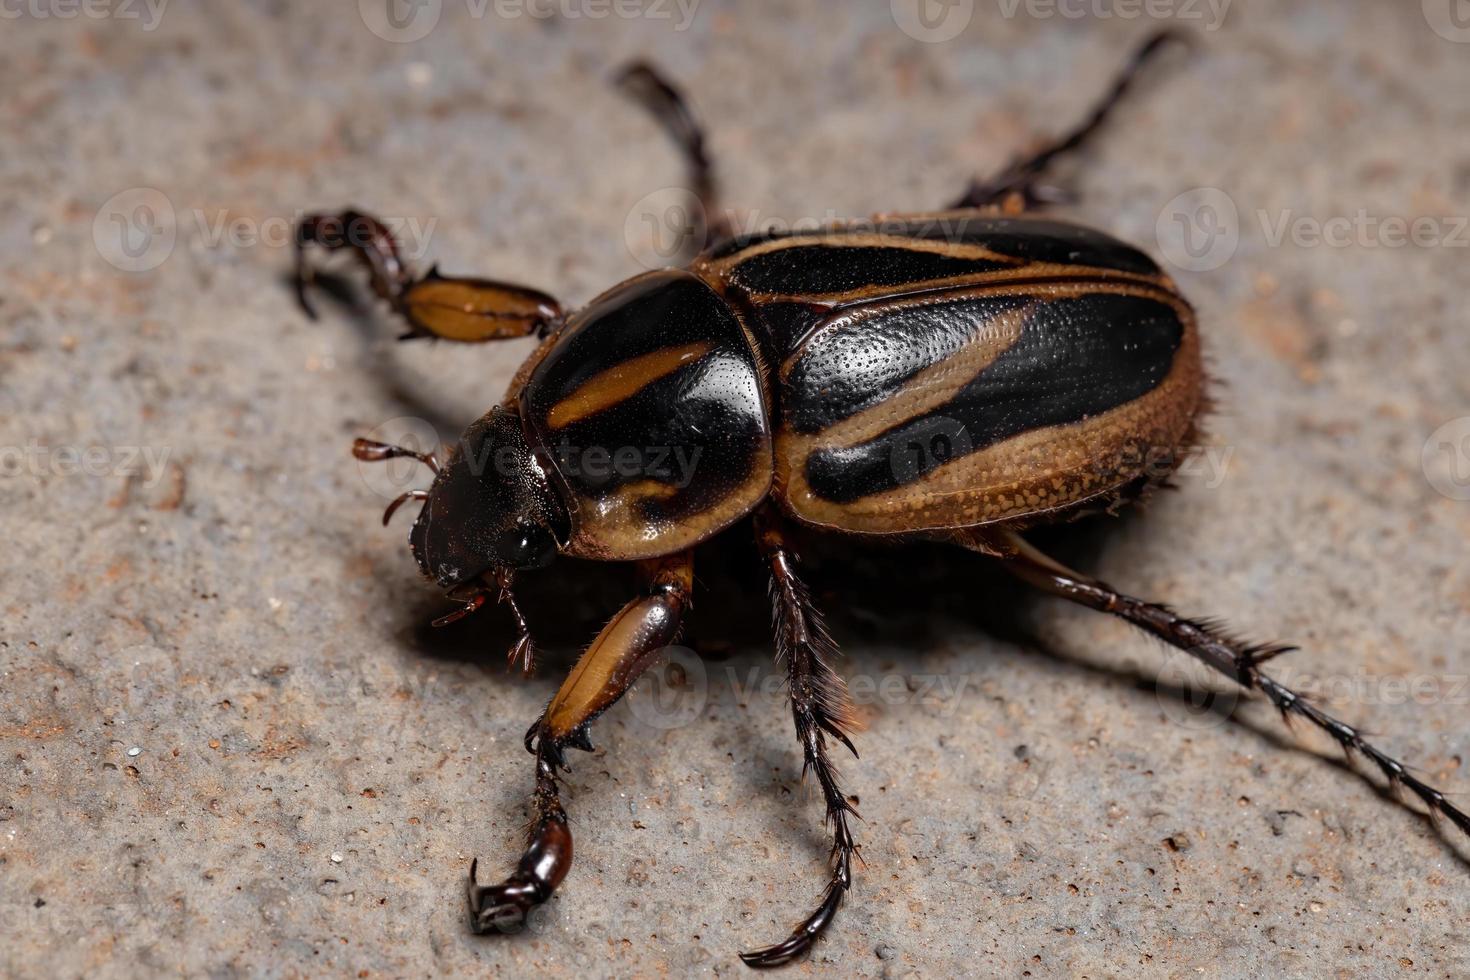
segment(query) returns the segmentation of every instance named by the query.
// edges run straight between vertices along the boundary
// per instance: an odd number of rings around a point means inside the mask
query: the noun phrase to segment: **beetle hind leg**
[[[850,735],[855,726],[852,716],[852,705],[844,682],[831,666],[837,649],[794,566],[794,558],[774,514],[763,512],[757,518],[756,533],[761,552],[770,565],[774,631],[777,639],[778,658],[786,663],[794,723],[804,756],[803,774],[813,772],[821,789],[826,807],[826,822],[832,827],[831,876],[817,908],[783,941],[767,948],[739,954],[747,966],[776,967],[805,954],[830,924],[852,882],[851,862],[858,850],[847,820],[857,814],[838,783],[835,767],[828,754],[828,736],[843,744],[857,756]]]
[[[1187,41],[1187,36],[1177,31],[1163,30],[1153,35],[1136,50],[1107,92],[1077,126],[1029,156],[1018,159],[986,181],[972,180],[965,193],[948,206],[953,209],[978,208],[1013,204],[1022,209],[1068,202],[1072,196],[1068,191],[1041,183],[1048,168],[1059,158],[1076,151],[1100,130],[1123,99],[1145,66],[1169,43]]]
[[[295,235],[295,282],[298,304],[312,320],[317,316],[308,294],[318,275],[308,256],[313,248],[352,253],[366,268],[372,290],[404,320],[408,329],[399,339],[432,338],[471,343],[533,335],[544,336],[562,321],[561,305],[549,295],[527,287],[485,279],[442,276],[434,267],[424,276],[415,275],[404,260],[397,239],[386,222],[370,214],[350,209],[341,212],[307,214],[298,222]]]
[[[1300,717],[1333,738],[1349,757],[1356,753],[1370,760],[1393,789],[1407,789],[1428,808],[1431,818],[1444,818],[1470,836],[1470,815],[1449,802],[1445,794],[1421,781],[1404,765],[1368,742],[1362,731],[1331,716],[1307,699],[1261,672],[1262,663],[1294,648],[1281,645],[1252,645],[1228,636],[1215,622],[1183,618],[1166,606],[1126,596],[1105,583],[1076,572],[1045,555],[1012,531],[990,536],[975,534],[959,540],[964,546],[999,559],[1012,574],[1040,590],[1116,616],[1182,650],[1246,689],[1262,693],[1280,712],[1285,720]]]

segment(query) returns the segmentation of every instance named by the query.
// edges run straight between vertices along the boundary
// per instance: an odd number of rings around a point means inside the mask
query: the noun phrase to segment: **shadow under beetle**
[[[1243,643],[1210,621],[1184,618],[1161,604],[1136,599],[1047,557],[1023,538],[1026,528],[1116,508],[1162,482],[1192,445],[1207,402],[1196,317],[1169,277],[1145,254],[1100,232],[1033,215],[1061,195],[1041,181],[1054,159],[1077,149],[1101,126],[1143,65],[1174,36],[1164,31],[1143,45],[1089,116],[1065,137],[966,192],[943,211],[798,232],[736,235],[722,218],[702,131],[678,91],[645,64],[624,69],[618,83],[651,111],[683,150],[700,204],[693,241],[713,244],[674,267],[619,283],[574,314],[541,291],[491,280],[411,274],[386,226],[360,211],[306,216],[297,229],[299,299],[309,314],[307,246],[347,250],[366,265],[373,288],[419,337],[471,342],[530,336],[542,338],[500,404],[469,427],[442,465],[435,456],[359,439],[358,459],[418,458],[434,470],[433,485],[394,500],[384,521],[406,500],[423,501],[409,541],[421,570],[463,604],[451,621],[497,597],[510,605],[521,630],[510,657],[531,666],[530,632],[514,601],[514,575],[563,555],[639,564],[646,587],[597,635],[524,739],[535,760],[534,822],[518,868],[499,885],[479,885],[472,864],[468,899],[475,931],[502,930],[548,899],[569,871],[574,847],[557,785],[566,747],[591,749],[588,729],[676,639],[691,604],[693,547],[749,515],[768,571],[778,656],[786,667],[797,740],[822,793],[832,834],[831,876],[816,908],[783,942],[741,956],[751,967],[778,966],[805,953],[830,924],[853,881],[853,812],[829,754],[833,741],[853,751],[851,699],[833,664],[838,651],[799,574],[788,528],[795,524],[837,533],[943,540],[991,557],[1031,586],[1129,621],[1321,729],[1468,834],[1470,817],[1346,725],[1261,672],[1262,663],[1292,647]]]

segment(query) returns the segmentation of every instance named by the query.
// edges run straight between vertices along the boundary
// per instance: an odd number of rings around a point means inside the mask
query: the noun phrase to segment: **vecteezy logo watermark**
[[[625,218],[624,241],[630,255],[648,270],[668,267],[682,257],[702,250],[707,244],[706,219],[701,202],[689,191],[680,187],[667,187],[651,192],[638,200]]]
[[[1422,0],[1422,9],[1424,17],[1432,30],[1441,37],[1456,43],[1470,43],[1470,0]]]
[[[1234,0],[996,0],[1001,15],[1009,20],[1021,14],[1033,19],[1061,18],[1075,20],[1087,18],[1101,20],[1174,20],[1188,23],[1205,31],[1216,31],[1223,25]]]
[[[358,461],[358,470],[363,483],[383,499],[392,500],[424,479],[426,471],[419,462],[411,458],[402,457],[379,461]],[[438,453],[442,445],[438,432],[433,425],[421,418],[404,416],[391,419],[374,428],[365,438],[420,453]]]
[[[443,0],[358,0],[359,14],[364,23],[371,32],[383,40],[396,43],[410,43],[423,39],[436,27],[442,14]]]
[[[172,253],[177,237],[176,215],[171,201],[161,192],[152,188],[138,187],[125,190],[108,199],[99,210],[93,221],[93,241],[100,255],[110,264],[124,272],[145,272],[159,267]]]
[[[170,453],[169,447],[129,446],[46,446],[34,439],[24,446],[0,446],[0,480],[25,476],[39,478],[50,476],[66,477],[75,476],[100,477],[117,476],[142,477],[142,484],[150,489],[160,482],[167,466]]]
[[[708,699],[708,674],[702,659],[694,651],[682,646],[669,646],[663,651],[659,662],[645,673],[628,693],[627,702],[635,718],[652,728],[666,730],[683,727],[694,722],[700,716]]]
[[[1220,268],[1234,255],[1240,240],[1239,214],[1234,201],[1224,192],[1216,188],[1204,187],[1186,191],[1168,202],[1156,221],[1156,238],[1163,255],[1177,267],[1195,272],[1209,271]]]
[[[901,486],[912,482],[947,463],[972,453],[973,445],[966,427],[962,422],[948,417],[936,417],[922,420],[911,426],[893,443],[890,458],[892,474],[897,484]]]
[[[1231,684],[1230,680],[1194,658],[1176,651],[1169,651],[1155,677],[1154,688],[1157,701],[1166,716],[1188,729],[1205,731],[1226,723],[1241,697],[1241,689]]]
[[[503,20],[526,18],[541,20],[556,18],[563,20],[643,19],[673,21],[673,30],[683,32],[692,24],[701,0],[463,0],[466,12],[471,19],[478,20],[491,16]],[[444,0],[358,0],[359,13],[363,22],[372,33],[384,40],[395,43],[410,43],[423,39],[436,28],[444,12]]]
[[[1462,416],[1445,423],[1435,430],[1424,443],[1421,456],[1422,470],[1431,487],[1449,499],[1460,501],[1470,500],[1470,416]]]
[[[890,8],[894,22],[903,33],[916,40],[927,43],[941,43],[959,36],[971,22],[974,12],[975,0],[890,0]]]
[[[142,31],[151,32],[159,26],[169,0],[0,0],[0,20],[18,20],[22,18],[68,20],[80,18],[95,20],[139,21]]]

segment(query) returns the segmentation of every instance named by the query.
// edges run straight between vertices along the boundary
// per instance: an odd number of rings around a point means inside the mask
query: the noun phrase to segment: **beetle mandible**
[[[783,942],[741,956],[749,966],[776,966],[802,955],[829,925],[853,882],[853,812],[830,755],[834,742],[853,750],[851,700],[833,664],[838,651],[800,576],[789,529],[795,524],[839,534],[948,541],[990,557],[1032,586],[1129,621],[1322,730],[1467,834],[1470,817],[1342,722],[1261,672],[1262,663],[1292,647],[1242,643],[1214,624],[1126,595],[1039,552],[1022,534],[1029,527],[1116,507],[1162,482],[1192,444],[1207,398],[1195,315],[1173,281],[1144,253],[1097,231],[1035,215],[1059,196],[1042,178],[1056,158],[1075,151],[1100,128],[1144,64],[1176,35],[1164,31],[1145,42],[1084,122],[1053,143],[967,191],[943,211],[797,232],[736,235],[722,216],[702,130],[679,92],[647,64],[624,69],[618,83],[653,113],[683,151],[700,204],[693,241],[713,243],[679,267],[637,275],[570,315],[546,292],[492,280],[412,274],[383,222],[358,211],[306,216],[297,231],[299,300],[309,314],[307,246],[348,250],[367,266],[372,287],[408,325],[406,337],[472,342],[535,336],[542,342],[518,372],[503,401],[470,426],[443,464],[433,455],[358,439],[353,452],[362,460],[416,457],[435,471],[431,489],[408,492],[389,506],[384,523],[404,500],[423,501],[409,541],[421,570],[464,606],[441,622],[473,612],[494,596],[509,604],[521,629],[510,658],[531,666],[531,635],[513,597],[514,574],[564,555],[638,564],[646,586],[598,634],[524,739],[535,763],[534,822],[519,867],[502,883],[481,886],[471,865],[469,899],[473,929],[484,933],[518,921],[550,897],[570,869],[573,845],[557,782],[567,748],[591,749],[588,729],[676,639],[691,604],[694,547],[748,516],[769,571],[778,657],[785,664],[798,742],[822,794],[832,835],[831,874],[816,908]]]

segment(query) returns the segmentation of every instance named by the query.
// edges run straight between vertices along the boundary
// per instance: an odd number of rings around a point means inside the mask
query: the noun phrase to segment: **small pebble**
[[[126,755],[130,758],[135,758],[141,754],[141,748],[137,746],[133,746],[127,750]]]
[[[338,852],[334,852],[329,859],[334,863],[342,863],[344,859],[342,854]]]

